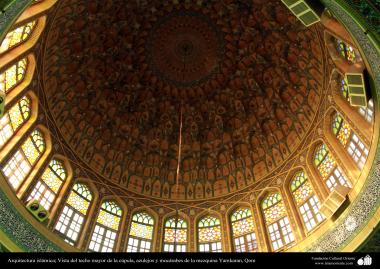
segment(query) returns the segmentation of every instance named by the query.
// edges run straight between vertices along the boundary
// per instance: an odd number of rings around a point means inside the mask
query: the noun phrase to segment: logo
[[[357,262],[358,265],[361,266],[368,266],[372,264],[372,259],[369,255],[365,255],[367,256],[360,258]]]

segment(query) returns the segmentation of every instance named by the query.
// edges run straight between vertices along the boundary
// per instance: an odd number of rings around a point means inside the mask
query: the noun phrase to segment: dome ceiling
[[[189,200],[219,197],[255,184],[281,167],[295,153],[312,125],[319,108],[326,69],[320,25],[305,29],[278,0],[226,1],[127,1],[115,0],[109,1],[61,0],[57,10],[58,15],[69,14],[52,21],[46,42],[43,67],[46,95],[52,115],[65,140],[81,159],[104,179],[130,191],[159,198]],[[181,150],[178,179],[177,174],[179,146]]]

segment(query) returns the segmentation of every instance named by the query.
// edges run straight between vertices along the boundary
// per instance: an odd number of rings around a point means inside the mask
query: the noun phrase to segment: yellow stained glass
[[[293,194],[296,201],[297,205],[300,205],[305,201],[312,195],[313,195],[313,190],[311,185],[309,181],[306,181],[294,191]]]
[[[199,221],[198,226],[198,233],[199,241],[200,243],[205,242],[213,242],[221,240],[221,231],[220,220],[214,217],[211,216],[207,216],[205,217]]]
[[[42,179],[46,184],[54,193],[58,193],[59,190],[62,184],[66,177],[66,173],[62,163],[61,162],[54,159],[50,162],[50,163],[48,168],[46,169],[41,177]]]
[[[152,239],[153,231],[153,226],[144,224],[142,223],[132,222],[131,226],[130,235],[135,237],[142,238],[150,240]]]
[[[78,211],[84,215],[86,215],[88,208],[90,204],[90,201],[87,200],[74,191],[72,191],[69,196],[67,203],[68,204]]]
[[[24,96],[20,101],[9,110],[9,115],[13,131],[16,131],[21,125],[25,120],[27,120],[30,114],[30,101],[28,97]]]
[[[341,127],[337,136],[338,139],[343,146],[347,146],[346,145],[350,137],[351,131],[350,125],[346,122],[344,120],[342,127]]]
[[[330,152],[326,155],[326,156],[322,162],[318,167],[318,169],[323,179],[325,179],[330,175],[331,171],[335,168],[336,164],[336,163],[333,157]]]
[[[286,211],[285,206],[283,201],[280,201],[274,205],[265,209],[264,211],[265,219],[268,224],[270,224],[283,217],[286,215]]]
[[[21,146],[24,153],[27,158],[31,164],[34,164],[37,159],[38,159],[45,148],[45,145],[44,140],[40,131],[36,130],[32,132],[31,136],[29,136],[22,146]]]
[[[212,227],[199,228],[199,241],[200,243],[207,242],[211,242],[220,241],[221,239],[221,229],[220,225]]]
[[[120,217],[110,213],[105,210],[101,209],[99,214],[97,222],[112,229],[116,231],[118,230],[120,221]]]
[[[24,78],[27,64],[27,59],[25,58],[13,65],[7,69],[4,73],[0,74],[0,91],[7,93],[13,88]]]
[[[233,236],[236,237],[250,233],[254,232],[254,222],[252,217],[249,217],[244,219],[236,221],[232,223],[233,232]]]
[[[0,47],[0,53],[1,53],[25,41],[30,35],[34,28],[36,24],[36,20],[28,23],[13,30],[7,34]]]
[[[165,237],[164,241],[168,243],[174,243],[172,242],[181,243],[186,243],[187,239],[187,222],[182,219],[178,218],[170,218],[172,219],[168,219],[165,223]]]

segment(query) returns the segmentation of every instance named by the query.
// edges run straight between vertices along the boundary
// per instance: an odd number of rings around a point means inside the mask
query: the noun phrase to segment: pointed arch
[[[108,199],[103,201],[100,207],[97,218],[96,222],[91,238],[88,249],[91,251],[100,252],[111,252],[115,251],[117,241],[121,224],[121,220],[124,213],[121,207],[115,200]]]
[[[155,229],[156,222],[153,216],[145,210],[140,210],[132,214],[131,221],[129,231],[127,246],[127,252],[153,252],[154,227]]]

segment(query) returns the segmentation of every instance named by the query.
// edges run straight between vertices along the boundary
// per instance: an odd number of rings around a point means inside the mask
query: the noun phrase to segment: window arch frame
[[[190,248],[189,247],[190,241],[190,237],[189,233],[190,229],[190,221],[188,217],[184,214],[179,213],[178,215],[174,213],[169,213],[171,214],[168,214],[162,218],[163,222],[162,223],[162,232],[163,230],[162,237],[162,241],[161,239],[162,244],[161,248],[162,252],[174,253],[189,252]],[[186,228],[178,228],[181,229],[186,229],[186,242],[179,243],[178,242],[176,246],[181,245],[181,246],[185,246],[185,251],[176,251],[178,250],[171,251],[165,251],[165,244],[176,244],[173,242],[169,242],[165,241],[166,233],[166,225],[167,221],[172,220],[170,219],[174,219],[178,216],[178,220],[181,220],[186,223]],[[175,229],[179,229],[177,228],[172,228]]]
[[[93,184],[90,180],[84,178],[80,178],[71,183],[66,193],[62,203],[58,204],[58,207],[56,211],[56,215],[52,219],[51,223],[53,223],[53,231],[58,234],[61,239],[67,243],[73,246],[80,248],[84,242],[84,237],[89,227],[88,226],[94,213],[94,208],[98,202],[99,194],[97,190]],[[89,204],[86,210],[86,214],[84,214],[77,209],[72,206],[73,205],[68,204],[68,200],[71,194],[74,190],[73,189],[76,184],[85,185],[92,198],[88,201]],[[72,213],[80,215],[84,218],[80,226],[78,231],[77,229],[77,236],[75,240],[71,238],[67,238],[67,234],[68,229],[73,230],[71,226],[73,220]],[[73,211],[69,217],[69,225],[66,225],[66,229],[64,233],[59,232],[56,227],[60,221],[60,219],[65,212],[65,207],[67,207]],[[72,240],[71,244],[68,241]],[[82,195],[76,194],[80,196]]]
[[[126,213],[126,208],[122,202],[117,198],[113,196],[109,196],[103,198],[100,203],[98,210],[94,216],[96,216],[94,224],[91,230],[91,235],[88,239],[86,250],[93,252],[103,252],[103,248],[108,249],[104,252],[114,252],[117,251],[119,242],[122,234],[123,219]],[[104,224],[99,222],[99,217],[102,210],[108,214],[115,216],[119,218],[118,222],[118,226],[117,230],[114,229]],[[97,227],[103,228],[104,232],[101,237],[100,249],[96,251],[90,248],[94,237],[97,232]],[[121,214],[117,216],[117,213],[111,212],[102,206],[106,203],[112,203],[119,208],[120,213]],[[112,247],[105,246],[105,242],[109,241],[108,242],[112,241]],[[112,234],[113,231],[115,238],[109,237],[108,239],[109,234],[113,235]],[[94,243],[99,243],[98,241]],[[110,249],[112,251],[107,251]]]
[[[328,193],[332,191],[335,188],[336,184],[342,185],[344,186],[346,185],[341,182],[345,181],[350,188],[352,187],[352,183],[338,163],[335,157],[335,156],[327,145],[325,141],[324,141],[320,139],[313,144],[311,152],[311,158],[312,168],[316,170],[315,171],[326,189]],[[334,163],[334,167],[331,170],[327,175],[325,179],[319,169],[319,165],[323,162],[328,154],[330,154],[333,159]],[[316,156],[319,149],[323,145],[324,145],[327,151],[326,155],[321,160],[318,165],[315,162]],[[331,178],[332,177],[335,182],[335,184],[331,183],[331,188],[328,183],[328,182]],[[330,133],[330,128],[329,131]]]
[[[55,194],[55,196],[48,211],[50,212],[50,223],[53,220],[58,208],[64,197],[73,178],[73,173],[70,162],[65,156],[58,154],[54,154],[50,159],[50,160],[43,168],[40,175],[31,183],[27,191],[23,194],[22,199],[26,203],[32,195],[33,190],[35,189],[39,181],[44,181],[41,178],[44,173],[45,173],[46,169],[50,169],[50,165],[51,161],[55,160],[61,163],[65,172],[66,176],[64,180],[63,180],[59,189]],[[42,183],[45,184],[47,183]]]
[[[321,204],[321,198],[313,183],[313,179],[310,178],[306,170],[303,167],[293,170],[291,174],[286,181],[286,190],[290,195],[292,204],[295,208],[297,213],[297,217],[300,221],[302,223],[302,227],[306,235],[311,233],[319,227],[323,223],[325,219],[323,215],[320,211]],[[314,219],[319,217],[316,215],[320,214],[324,219],[316,221],[316,225],[309,229],[308,228],[304,218],[303,214],[299,208],[304,205],[307,204]],[[298,190],[298,189],[307,182],[310,186],[311,190],[311,194],[309,194],[307,198],[300,203],[302,204],[298,204],[295,197],[294,192]],[[305,180],[299,185],[296,189],[292,190],[292,184],[297,176],[303,172]],[[316,205],[319,206],[317,213],[315,211],[312,207],[310,201],[314,196],[313,202],[316,202]]]
[[[25,73],[23,77],[23,78],[16,82],[16,84],[7,91],[6,92],[6,99],[5,104],[7,108],[8,104],[14,102],[15,99],[19,99],[19,97],[24,91],[24,90],[28,88],[34,76],[34,73],[36,69],[36,61],[35,57],[33,53],[30,53],[26,55],[19,55],[19,56],[3,66],[0,66],[0,74],[2,74],[15,64],[24,59],[26,59],[27,65],[26,63]]]
[[[363,169],[367,161],[369,155],[369,151],[368,147],[362,139],[360,134],[357,134],[345,117],[342,113],[335,109],[331,109],[330,112],[330,130],[332,134],[339,144],[343,149],[348,154],[359,170]],[[348,129],[350,133],[348,135],[344,144],[339,137],[343,127],[344,128]],[[337,123],[340,125],[337,127],[335,126],[338,120],[339,117],[341,121]]]
[[[156,213],[148,208],[138,208],[131,212],[131,214],[129,220],[127,229],[126,240],[124,248],[124,251],[129,253],[134,252],[140,253],[141,252],[151,252],[155,251],[155,247],[157,238],[157,220],[159,219]],[[133,235],[131,236],[132,227],[133,221],[134,223],[133,217],[138,214],[142,213],[147,215],[153,220],[153,224],[151,225],[152,229],[152,235],[151,239],[144,238],[142,237],[138,237]],[[141,241],[144,241],[144,245],[147,242],[151,243],[149,249],[145,248],[145,246],[142,249],[141,244]],[[129,244],[130,242],[130,238],[131,238],[138,241],[138,245],[136,246],[135,244],[131,245]],[[135,248],[137,249],[132,249],[133,251],[132,252],[130,247]],[[149,250],[147,251],[141,251],[143,249],[145,250]]]
[[[1,162],[7,164],[3,165],[3,170],[16,156],[14,155],[19,153],[17,152],[23,151],[22,147],[26,141],[30,138],[34,131],[38,130],[41,134],[44,141],[44,149],[33,163],[31,165],[24,152],[21,153],[25,161],[26,159],[30,165],[30,171],[26,172],[25,176],[16,189],[12,188],[16,194],[19,199],[20,199],[32,182],[47,160],[50,153],[52,149],[52,146],[50,134],[46,128],[42,125],[37,125],[36,127],[30,130],[26,133],[22,137],[13,148]]]
[[[217,252],[223,252],[225,248],[225,245],[223,233],[223,224],[222,220],[223,220],[222,216],[220,215],[216,212],[209,212],[207,213],[201,213],[196,219],[194,225],[195,223],[196,238],[195,239],[196,246],[196,250],[199,252],[204,252],[208,253]],[[209,226],[207,227],[211,227],[220,226],[220,240],[209,241],[200,243],[199,228],[199,224],[202,220],[206,218],[211,218],[209,217],[217,219],[219,221],[219,225]],[[201,244],[208,245],[208,251],[202,251],[200,250],[200,246]],[[211,244],[216,244],[216,248],[213,249],[213,245]],[[219,248],[218,243],[220,243],[220,247]]]
[[[290,218],[291,214],[290,210],[285,202],[284,197],[286,197],[281,189],[274,187],[269,187],[262,191],[257,200],[257,207],[260,211],[259,213],[261,214],[264,227],[265,231],[265,236],[268,242],[267,246],[269,250],[276,252],[280,252],[289,248],[293,247],[297,240],[296,235],[294,229],[294,224],[292,223]],[[284,204],[285,215],[279,218],[275,221],[271,223],[267,222],[263,206],[262,206],[265,199],[271,195],[276,193],[281,196],[281,200]],[[276,230],[280,231],[280,238],[283,245],[275,249],[274,249],[270,231],[269,226],[279,222],[279,221],[287,218],[287,223],[285,222],[286,227],[287,225],[288,233],[285,235],[293,238],[288,244],[283,243],[284,237],[281,225],[277,224],[278,229]],[[278,202],[277,203],[266,208],[269,208],[276,205]],[[290,232],[288,231],[290,226]]]
[[[250,204],[241,203],[241,204],[235,206],[230,209],[227,213],[229,227],[231,242],[232,251],[237,252],[236,250],[236,246],[233,225],[234,222],[237,222],[248,218],[252,218],[253,224],[253,230],[249,232],[245,232],[244,234],[239,235],[239,237],[244,237],[244,241],[245,249],[249,249],[249,244],[251,244],[247,242],[246,236],[250,234],[254,234],[255,239],[250,242],[255,241],[255,243],[253,243],[257,246],[252,249],[255,251],[240,251],[243,252],[259,252],[260,250],[260,239],[259,235],[258,230],[259,221],[255,218],[254,209]],[[246,217],[235,221],[232,221],[232,217],[237,211],[242,209],[246,209],[250,210],[251,216]]]

